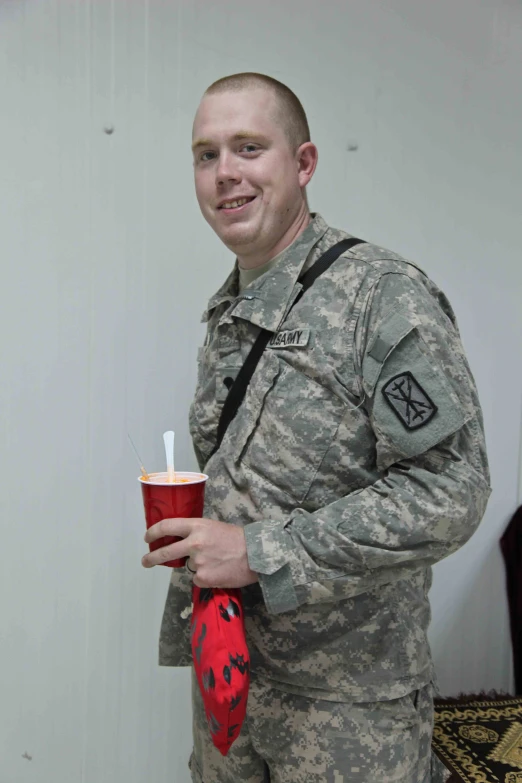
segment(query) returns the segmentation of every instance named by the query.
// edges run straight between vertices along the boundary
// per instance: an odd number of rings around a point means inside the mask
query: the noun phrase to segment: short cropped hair
[[[245,72],[224,77],[212,83],[204,93],[208,95],[230,91],[240,91],[258,88],[269,89],[274,93],[285,132],[293,152],[302,144],[310,141],[310,132],[306,114],[300,101],[290,88],[277,80],[264,74],[249,72]]]

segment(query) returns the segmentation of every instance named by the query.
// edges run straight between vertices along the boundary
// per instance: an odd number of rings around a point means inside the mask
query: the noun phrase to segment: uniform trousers
[[[199,688],[193,671],[192,677],[193,727],[194,748],[189,763],[193,783],[442,783],[449,774],[430,750],[433,725],[433,688],[430,684],[401,698],[388,701],[361,703],[332,702],[284,692],[265,682],[251,681],[246,716],[240,735],[224,758],[212,743]]]

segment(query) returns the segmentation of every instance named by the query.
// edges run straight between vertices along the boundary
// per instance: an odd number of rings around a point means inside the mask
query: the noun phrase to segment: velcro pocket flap
[[[382,323],[372,341],[363,359],[363,386],[367,395],[371,397],[384,363],[391,352],[415,327],[411,322],[399,313],[392,312]]]

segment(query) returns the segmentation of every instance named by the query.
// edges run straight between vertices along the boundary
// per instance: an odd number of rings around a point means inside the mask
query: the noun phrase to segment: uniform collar
[[[231,322],[238,317],[248,321],[262,328],[275,332],[301,288],[296,282],[302,270],[313,263],[327,248],[321,241],[329,227],[318,212],[307,227],[283,253],[275,266],[248,286],[238,296],[238,282],[239,276],[237,264],[223,285],[209,301],[203,320],[207,320],[214,308],[226,301],[234,303],[222,318],[222,322]],[[335,243],[335,239],[327,245]]]
[[[236,261],[235,266],[223,284],[211,298],[208,302],[207,307],[202,317],[202,322],[207,321],[212,311],[218,306],[225,302],[231,302],[238,296],[239,286],[239,272]]]

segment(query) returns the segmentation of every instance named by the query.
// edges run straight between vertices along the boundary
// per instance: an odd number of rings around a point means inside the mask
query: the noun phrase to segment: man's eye
[[[205,162],[212,159],[212,157],[205,157],[208,156],[213,156],[216,154],[212,152],[205,152],[200,155],[200,160],[203,162]]]
[[[259,149],[256,144],[250,143],[248,144],[243,145],[242,150],[248,152],[255,152]]]

